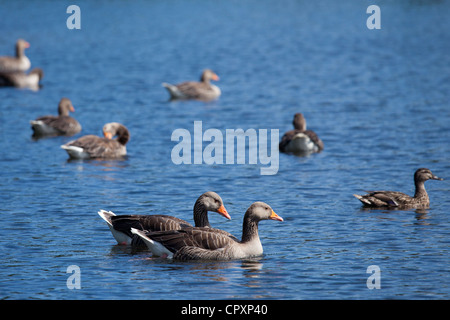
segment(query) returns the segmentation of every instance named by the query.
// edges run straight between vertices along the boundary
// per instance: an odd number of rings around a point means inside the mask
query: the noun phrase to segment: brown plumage
[[[185,227],[193,227],[190,223],[184,220],[172,216],[164,215],[116,215],[110,211],[100,210],[98,213],[107,223],[113,235],[119,244],[130,244],[134,246],[145,245],[139,237],[131,233],[131,228],[150,231],[159,231],[176,230]],[[211,228],[208,217],[208,211],[216,212],[228,219],[232,219],[231,218],[224,206],[222,199],[217,193],[210,191],[200,196],[195,203],[193,211],[194,222],[196,227],[204,227]]]
[[[191,99],[202,100],[206,101],[213,100],[219,97],[221,93],[220,89],[216,86],[210,83],[211,80],[218,81],[219,77],[210,69],[207,69],[203,71],[200,82],[190,81],[185,82],[175,85],[167,83],[162,84],[168,91],[172,100],[177,99]]]
[[[126,145],[129,140],[130,135],[128,129],[123,125],[116,122],[104,124],[103,131],[104,137],[100,137],[93,135],[87,135],[61,146],[61,148],[65,149],[71,158],[76,159],[113,159],[122,158],[127,154]],[[115,136],[118,136],[114,139],[111,139]]]
[[[436,176],[427,168],[420,168],[414,173],[415,193],[413,197],[410,196],[401,192],[391,191],[367,191],[367,195],[358,195],[354,194],[354,196],[362,202],[365,207],[390,208],[399,208],[397,209],[414,208],[421,209],[429,207],[430,203],[428,195],[425,189],[424,182],[430,179],[435,180],[444,180]]]
[[[178,230],[155,232],[149,232],[132,229],[132,232],[140,236],[145,242],[155,256],[160,256],[167,257],[179,260],[219,260],[242,259],[262,255],[263,250],[258,233],[258,225],[259,221],[268,219],[282,221],[284,220],[276,214],[268,204],[261,202],[254,202],[248,209],[244,215],[242,237],[240,241],[209,228],[185,227]]]
[[[27,74],[24,72],[20,71],[5,73],[0,73],[0,86],[7,87],[25,88],[30,89],[37,91],[40,87],[40,82],[44,75],[42,68],[34,68]]]
[[[289,131],[284,134],[279,144],[279,150],[282,152],[286,152],[300,154],[315,152],[319,152],[324,149],[324,145],[322,141],[314,131],[306,129],[306,120],[301,112],[294,115],[293,123],[294,129]]]
[[[25,54],[25,49],[29,48],[30,44],[26,41],[22,39],[17,40],[15,47],[16,53],[15,57],[8,56],[4,56],[0,57],[0,73],[23,72],[27,71],[30,68],[31,64],[29,60]]]
[[[58,108],[58,116],[50,115],[40,117],[35,120],[30,121],[32,127],[33,133],[33,137],[38,138],[44,136],[53,136],[62,135],[71,136],[80,132],[82,128],[79,122],[75,119],[69,116],[69,112],[76,112],[69,98],[62,98],[59,103]]]

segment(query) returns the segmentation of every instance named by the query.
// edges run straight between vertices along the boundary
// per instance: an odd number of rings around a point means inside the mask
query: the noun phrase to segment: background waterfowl
[[[168,91],[172,100],[177,99],[192,99],[208,101],[216,99],[221,95],[221,90],[216,86],[210,83],[211,80],[218,81],[219,77],[213,71],[209,69],[205,69],[201,76],[200,82],[190,81],[185,82],[175,85],[167,83],[162,84]]]
[[[40,86],[40,82],[44,76],[43,70],[40,68],[33,68],[28,74],[24,72],[20,71],[5,73],[0,73],[0,86],[7,87],[26,88],[34,90],[38,90]]]
[[[122,158],[127,154],[126,145],[129,140],[130,135],[128,129],[123,125],[116,122],[104,124],[103,131],[104,137],[100,137],[93,135],[87,135],[61,146],[62,149],[66,150],[71,159],[109,159]],[[114,139],[111,139],[115,136],[118,136]]]
[[[98,213],[107,223],[114,237],[120,245],[122,244],[138,246],[144,244],[141,238],[131,233],[131,228],[149,231],[159,231],[176,230],[185,227],[193,227],[190,223],[179,218],[167,215],[116,215],[110,211],[100,210]],[[200,196],[196,201],[193,210],[194,223],[196,227],[206,227],[211,228],[208,217],[208,211],[216,212],[228,219],[232,219],[231,218],[224,206],[223,201],[219,195],[212,191],[208,191]]]
[[[26,41],[22,39],[18,39],[16,43],[15,48],[16,54],[14,57],[10,56],[4,56],[0,57],[0,73],[23,72],[27,71],[31,66],[31,62],[25,54],[25,49],[29,48],[30,44]]]
[[[444,180],[434,175],[428,168],[418,168],[414,174],[415,192],[413,197],[401,192],[391,191],[367,191],[367,195],[358,195],[354,194],[354,196],[362,202],[365,207],[376,207],[399,208],[428,208],[430,204],[429,197],[425,189],[424,182],[431,179],[434,180]]]
[[[144,241],[155,256],[171,258],[178,260],[220,260],[241,259],[253,257],[262,255],[263,249],[258,232],[258,225],[259,221],[268,219],[282,221],[284,220],[274,212],[270,206],[263,202],[254,202],[247,210],[244,216],[243,223],[243,228],[241,242],[210,228],[200,228],[192,227],[182,228],[178,230],[155,232],[147,232],[135,229],[131,231],[140,236]]]
[[[69,116],[69,112],[76,112],[70,99],[66,98],[62,98],[58,105],[58,116],[49,115],[40,117],[35,120],[30,121],[31,126],[33,131],[33,137],[64,135],[69,136],[74,135],[80,132],[82,128],[79,122],[75,119]]]
[[[307,130],[306,121],[302,113],[296,113],[294,116],[293,123],[294,129],[286,132],[283,136],[279,144],[279,150],[282,152],[298,153],[299,154],[306,153],[319,152],[324,149],[324,145],[322,141],[315,132],[311,130]]]

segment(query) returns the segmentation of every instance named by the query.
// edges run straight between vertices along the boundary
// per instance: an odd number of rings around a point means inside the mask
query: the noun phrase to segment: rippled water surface
[[[15,39],[24,38],[32,45],[26,52],[34,67],[44,68],[43,88],[38,92],[8,88],[0,89],[0,200],[1,243],[0,294],[1,299],[423,299],[448,299],[450,295],[449,251],[450,243],[449,189],[450,169],[450,46],[449,1],[375,1],[381,7],[381,30],[369,30],[366,25],[368,1],[76,1],[81,9],[81,30],[67,30],[66,1],[0,1],[0,55],[13,55]],[[121,214],[170,214],[192,221],[192,206],[199,195],[208,190],[218,191],[233,219],[229,221],[210,213],[211,224],[240,236],[243,213],[253,201],[266,201],[285,221],[262,221],[259,229],[265,255],[250,261],[181,263],[149,258],[149,253],[118,246],[96,211],[103,208]],[[202,121],[203,129],[268,129],[289,130],[294,112],[303,112],[310,126],[326,144],[324,152],[306,157],[280,154],[277,175],[260,175],[261,164],[176,165],[171,161],[172,132],[180,127],[193,133],[194,121]],[[72,139],[65,136],[32,141],[29,120],[56,112],[57,102],[64,96],[71,98],[83,128],[81,134],[100,134],[103,123],[115,121],[125,124],[131,132],[127,158],[122,161],[70,161],[60,145]],[[426,182],[432,206],[427,210],[363,210],[352,194],[372,189],[389,189],[414,194],[413,172],[423,166],[447,180]],[[161,83],[197,79],[205,67],[218,72],[222,94],[219,100],[208,103],[194,101],[170,102]],[[77,265],[81,272],[81,290],[67,288],[68,266]],[[367,268],[373,264],[381,269],[381,288],[369,290]]]

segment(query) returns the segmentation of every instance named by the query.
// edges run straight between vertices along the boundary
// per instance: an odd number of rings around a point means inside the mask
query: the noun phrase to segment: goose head
[[[18,39],[16,43],[16,56],[19,57],[23,55],[25,49],[29,48],[30,46],[30,44],[26,41],[22,39]]]
[[[204,207],[207,211],[211,211],[216,212],[228,219],[232,219],[231,218],[224,206],[223,201],[220,196],[216,193],[212,191],[209,191],[200,196],[199,201]]]
[[[58,107],[58,111],[59,115],[63,115],[68,116],[69,114],[69,112],[75,112],[75,110],[73,106],[71,101],[67,98],[62,98],[59,103]]]
[[[200,82],[205,82],[209,83],[211,79],[212,80],[217,81],[219,80],[219,76],[211,70],[209,69],[205,69],[203,72],[200,80],[202,81]]]
[[[254,221],[269,220],[283,221],[283,218],[276,214],[271,207],[267,204],[263,202],[254,202],[247,210],[245,217]]]
[[[104,137],[108,139],[112,139],[115,136],[117,136],[117,141],[123,145],[124,145],[128,142],[129,138],[129,132],[127,128],[123,125],[117,122],[112,122],[104,125],[103,129],[103,133]]]

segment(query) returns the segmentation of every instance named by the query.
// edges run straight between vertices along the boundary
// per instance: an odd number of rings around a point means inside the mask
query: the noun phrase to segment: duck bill
[[[445,179],[439,177],[435,175],[433,175],[431,179],[437,180],[441,180],[441,181]]]
[[[219,81],[220,78],[219,77],[217,74],[215,74],[212,76],[212,80],[217,81]]]
[[[272,210],[272,212],[269,218],[269,219],[279,221],[283,221],[283,218],[278,215]]]
[[[221,205],[219,209],[216,211],[220,214],[226,218],[230,220],[231,220],[231,218],[224,206],[225,205]]]

